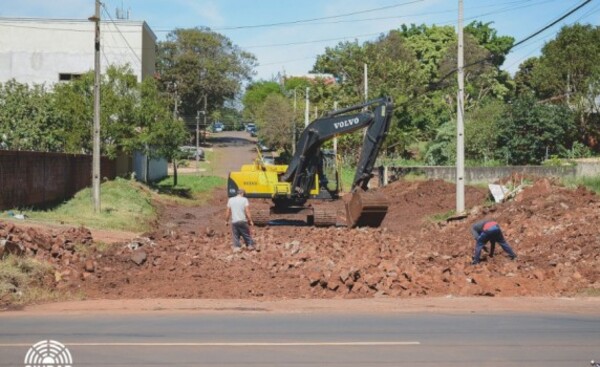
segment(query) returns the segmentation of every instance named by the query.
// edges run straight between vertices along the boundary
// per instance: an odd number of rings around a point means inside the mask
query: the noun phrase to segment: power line
[[[529,36],[524,39],[523,39],[512,46],[511,49],[525,42],[541,33],[557,24],[558,23],[577,11],[591,2],[593,0],[585,0],[585,1],[573,9],[557,19],[541,29],[535,32]]]
[[[328,39],[324,39],[309,41],[303,41],[286,43],[274,44],[256,45],[246,46],[242,46],[242,48],[247,49],[257,48],[280,47],[298,45],[302,45],[311,44],[341,40],[360,38],[376,36],[381,34],[385,32],[378,32],[376,33],[364,34]],[[496,11],[480,14],[474,15],[470,17],[466,17],[465,20],[469,20],[476,19],[480,17],[495,14],[517,10],[526,7],[543,4],[556,1],[558,0],[544,0],[539,2],[532,4],[520,7],[503,8]],[[522,0],[510,2],[513,3],[522,3],[523,1],[528,2],[533,0]],[[449,21],[447,22],[441,22],[436,24],[451,24],[456,21]]]
[[[102,4],[102,7],[105,13],[111,21],[111,22],[120,35],[127,46],[128,48],[135,57],[135,58],[138,62],[142,73],[147,72],[148,74],[152,74],[148,72],[151,70],[144,69],[144,65],[142,61],[139,56],[131,46],[130,44],[115,22],[106,8],[105,4]],[[143,75],[140,75],[140,79],[141,77]]]
[[[358,19],[342,20],[327,22],[319,22],[301,23],[291,22],[284,24],[278,24],[278,26],[288,25],[291,26],[302,26],[325,25],[330,24],[353,23],[384,20],[397,19],[426,16],[439,14],[456,13],[456,8],[436,11],[400,15]],[[491,8],[506,5],[523,4],[535,0],[510,0],[512,1],[496,3],[491,5],[486,5],[471,7],[469,8],[472,9]],[[208,27],[215,31],[236,29],[239,27],[233,26],[220,28]],[[160,33],[166,33],[174,30],[177,28],[172,28],[170,29],[157,29],[153,32]],[[262,24],[251,26],[254,28],[271,27],[271,24]],[[556,1],[560,0],[546,0],[541,2],[544,3]],[[533,6],[538,4],[524,5],[523,7]],[[515,10],[520,8],[516,8],[505,8],[509,10]],[[489,13],[485,13],[484,15],[493,14],[497,12],[491,12]]]
[[[295,24],[306,23],[312,22],[320,20],[341,18],[354,15],[380,11],[399,7],[417,3],[425,1],[426,0],[414,0],[406,2],[383,7],[376,8],[353,12],[332,16],[300,20],[256,25],[248,25],[229,27],[215,28],[215,30],[230,30],[243,29],[260,28],[278,26]]]

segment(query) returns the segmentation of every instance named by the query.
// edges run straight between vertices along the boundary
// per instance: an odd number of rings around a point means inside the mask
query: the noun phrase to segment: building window
[[[75,80],[80,78],[82,74],[66,73],[59,73],[59,81],[68,81]]]

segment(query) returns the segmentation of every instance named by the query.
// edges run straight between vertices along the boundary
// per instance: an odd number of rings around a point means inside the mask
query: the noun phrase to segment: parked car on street
[[[251,133],[251,130],[256,130],[256,124],[252,123],[247,123],[245,128],[246,132]]]
[[[212,127],[212,131],[216,133],[224,131],[224,127],[223,123],[219,122],[215,122]]]
[[[204,150],[200,148],[196,148],[195,146],[182,146],[181,145],[180,150],[184,153],[185,159],[191,159],[195,160],[197,155],[199,160],[204,160],[205,157]]]

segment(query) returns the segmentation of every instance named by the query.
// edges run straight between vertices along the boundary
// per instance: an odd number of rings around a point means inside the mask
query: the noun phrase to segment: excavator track
[[[337,210],[330,208],[315,208],[313,211],[313,222],[314,226],[318,227],[322,227],[335,226],[337,223]]]
[[[368,192],[357,190],[351,194],[351,199],[346,203],[347,219],[347,224],[349,228],[360,227],[378,227],[386,216],[389,205],[387,198],[382,194],[370,191]]]
[[[270,210],[268,209],[257,209],[259,210],[255,210],[252,217],[253,221],[256,226],[264,226],[268,225],[270,218]]]

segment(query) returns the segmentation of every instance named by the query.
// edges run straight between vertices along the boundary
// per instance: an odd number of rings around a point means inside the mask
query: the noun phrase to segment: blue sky
[[[375,39],[377,35],[398,28],[401,24],[456,25],[457,19],[458,0],[208,0],[104,0],[105,7],[115,19],[115,9],[122,7],[130,12],[130,20],[145,20],[155,32],[159,39],[163,39],[170,29],[206,26],[228,37],[233,43],[257,56],[258,62],[255,79],[270,79],[279,72],[294,75],[307,73],[314,63],[316,56],[323,53],[326,47],[332,47],[342,41],[357,40],[361,42]],[[493,23],[499,34],[513,36],[518,41],[540,29],[582,2],[584,0],[464,0],[466,24],[474,20]],[[5,0],[0,8],[0,16],[7,17],[87,19],[94,11],[94,0]],[[600,20],[600,0],[592,2],[554,27],[515,49],[506,60],[504,68],[513,73],[522,61],[529,57],[538,55],[545,42],[552,39],[562,25],[578,22],[598,25]],[[102,18],[108,18],[103,11]],[[276,23],[293,23],[281,25]]]

